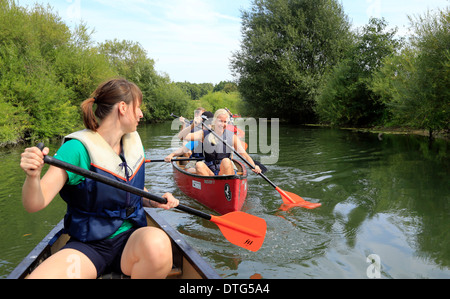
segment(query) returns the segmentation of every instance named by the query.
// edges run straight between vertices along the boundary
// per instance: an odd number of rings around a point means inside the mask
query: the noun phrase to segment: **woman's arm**
[[[203,139],[203,132],[204,131],[200,130],[194,133],[190,133],[196,126],[200,125],[202,121],[202,117],[195,117],[191,125],[186,127],[186,128],[179,132],[178,136],[180,140],[191,141],[198,141]],[[195,134],[198,133],[201,132],[201,134]],[[199,139],[200,135],[202,137]]]
[[[173,158],[176,157],[182,156],[191,152],[186,146],[183,146],[181,147],[164,158],[165,162],[170,163]]]
[[[254,166],[254,170],[253,168],[252,171],[258,174],[262,172],[259,166],[255,164],[253,160],[248,154],[245,150],[240,139],[236,136],[238,135],[233,135],[233,144],[236,151],[238,153],[245,158],[248,162]]]
[[[67,180],[67,174],[64,170],[51,166],[42,179],[40,178],[42,169],[44,165],[44,154],[47,155],[50,149],[46,148],[42,151],[35,147],[32,148],[27,148],[21,156],[21,163],[20,165],[27,175],[22,189],[22,200],[24,208],[30,213],[38,212],[48,206],[48,205],[62,188]]]

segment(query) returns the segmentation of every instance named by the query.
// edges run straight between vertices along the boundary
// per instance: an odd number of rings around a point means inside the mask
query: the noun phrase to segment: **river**
[[[313,127],[299,127],[282,124],[279,129],[278,161],[272,165],[266,165],[269,170],[266,175],[282,189],[296,194],[311,202],[320,202],[322,206],[312,211],[298,207],[286,210],[280,209],[281,197],[266,181],[251,172],[248,178],[248,195],[243,211],[265,219],[267,223],[267,232],[264,244],[258,252],[247,251],[228,242],[214,224],[176,210],[159,212],[216,270],[224,278],[375,278],[450,278],[450,150],[448,141],[437,140],[430,145],[425,137],[400,135],[383,135]],[[35,214],[28,214],[21,205],[21,188],[25,175],[18,165],[23,147],[0,150],[2,165],[0,173],[0,278],[5,278],[64,215],[65,205],[59,197],[46,209]],[[209,213],[214,213],[185,196],[174,184],[171,165],[163,163],[146,164],[146,186],[153,193],[172,192],[184,204]],[[162,158],[171,152],[172,132],[170,123],[143,125],[139,130],[148,158]],[[257,160],[269,155],[260,153],[250,154]],[[59,143],[51,143],[53,154]]]

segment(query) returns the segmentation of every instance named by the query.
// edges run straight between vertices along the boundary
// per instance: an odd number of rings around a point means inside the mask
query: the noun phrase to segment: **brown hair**
[[[97,119],[102,120],[110,114],[114,105],[123,101],[128,105],[133,102],[134,105],[141,104],[143,98],[141,90],[133,83],[121,78],[117,79],[111,79],[99,85],[90,98],[84,101],[81,105],[83,116],[83,121],[86,128],[96,132],[99,126]],[[98,105],[94,113],[94,104]]]

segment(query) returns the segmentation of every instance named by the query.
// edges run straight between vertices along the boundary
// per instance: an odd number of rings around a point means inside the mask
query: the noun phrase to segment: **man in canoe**
[[[204,158],[203,150],[203,146],[202,142],[196,141],[190,141],[188,142],[184,142],[185,144],[181,147],[164,158],[165,162],[170,163],[174,157],[185,156],[191,158]],[[196,116],[198,119],[203,121],[207,127],[211,128],[211,120],[204,121],[207,119],[213,119],[213,114],[209,111],[205,111],[201,114]],[[184,170],[193,174],[196,174],[196,165],[197,161],[189,161],[185,166]],[[194,121],[192,121],[189,127],[185,127],[181,131],[190,129],[190,133],[194,133],[200,130],[202,130],[202,126],[200,125],[196,127],[194,125]],[[202,116],[206,119],[198,118]]]
[[[186,127],[190,125],[189,122],[183,117],[181,116],[178,118],[181,124],[181,128],[180,131],[184,130]],[[202,115],[206,110],[206,109],[202,107],[198,107],[194,112],[194,118],[199,117],[203,116]],[[192,124],[192,120],[190,123]],[[194,127],[193,131],[195,129]]]
[[[196,167],[196,174],[206,176],[229,175],[235,175],[234,164],[232,161],[232,152],[208,130],[206,129],[192,133],[187,128],[179,133],[179,138],[188,141],[199,141],[203,142],[203,148],[205,158],[205,162],[197,162]],[[218,109],[214,115],[212,123],[212,130],[232,147],[248,161],[255,166],[253,170],[256,173],[261,173],[260,167],[254,163],[253,159],[248,155],[238,137],[226,128],[229,121],[229,113],[224,109]],[[199,117],[194,120],[194,125],[200,125],[202,120]]]
[[[170,240],[162,230],[147,226],[143,206],[168,209],[176,207],[180,202],[169,193],[163,195],[167,200],[167,204],[162,205],[124,191],[72,173],[53,166],[40,178],[44,163],[43,159],[49,152],[48,148],[41,150],[34,146],[25,150],[22,156],[20,166],[27,173],[22,192],[23,205],[28,212],[33,213],[42,210],[51,202],[58,192],[67,204],[64,228],[72,238],[64,248],[47,259],[31,274],[29,278],[69,278],[68,275],[77,278],[97,278],[107,271],[121,272],[133,278],[165,278],[172,268],[172,253]],[[124,79],[114,79],[101,84],[89,99],[83,102],[81,106],[86,129],[66,136],[62,145],[55,156],[57,159],[126,183],[144,190],[145,162],[144,149],[136,129],[140,120],[143,116],[140,106],[142,102],[142,93],[136,85]],[[73,273],[72,269],[78,269],[78,273]]]

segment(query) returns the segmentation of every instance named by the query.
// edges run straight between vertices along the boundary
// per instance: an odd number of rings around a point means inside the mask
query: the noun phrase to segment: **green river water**
[[[277,278],[450,278],[450,149],[448,141],[436,140],[430,145],[427,138],[418,136],[385,135],[380,138],[377,134],[354,132],[336,129],[279,125],[278,162],[267,166],[269,170],[266,174],[272,181],[284,190],[295,193],[309,201],[323,203],[320,208],[313,210],[294,208],[284,211],[280,209],[281,197],[267,182],[252,173],[248,177],[248,195],[243,211],[265,219],[268,227],[265,242],[256,254],[228,243],[214,224],[176,210],[159,212],[216,270],[224,278],[246,278],[254,277]],[[58,223],[65,213],[65,203],[57,197],[48,208],[35,214],[28,214],[21,205],[21,188],[25,175],[18,165],[23,147],[0,150],[2,165],[0,171],[0,278],[5,278],[43,237]],[[184,204],[209,213],[214,213],[182,194],[174,184],[171,165],[163,163],[146,164],[146,186],[153,194],[172,192]],[[148,158],[162,158],[171,152],[172,131],[170,123],[141,126],[139,130]],[[250,154],[258,160],[267,155],[260,152]],[[59,145],[53,142],[50,146],[52,155]]]

